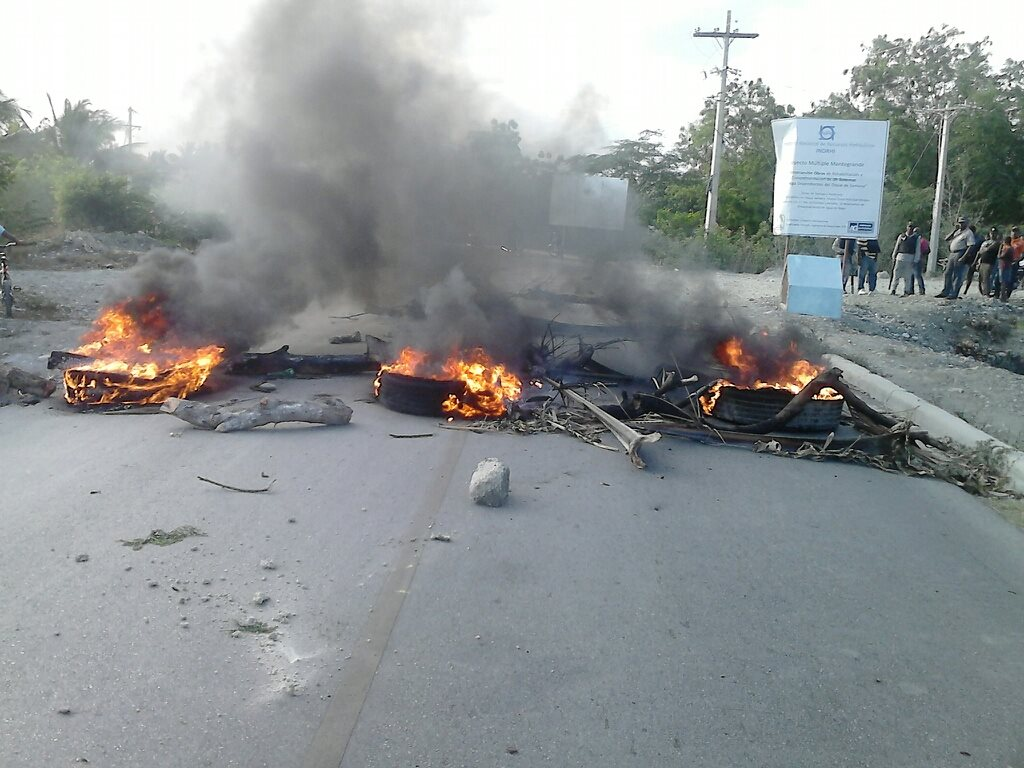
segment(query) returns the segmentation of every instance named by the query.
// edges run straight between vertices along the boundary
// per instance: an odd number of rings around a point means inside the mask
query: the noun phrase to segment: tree
[[[768,85],[760,79],[738,83],[730,83],[726,90],[723,146],[718,212],[719,224],[726,229],[754,233],[769,218],[772,204],[775,162],[771,121],[794,116],[794,107],[777,103]],[[681,131],[674,152],[692,180],[699,179],[705,186],[710,175],[717,97],[708,97],[699,119]]]
[[[115,141],[115,132],[124,125],[105,110],[92,108],[90,100],[81,100],[73,105],[69,100],[65,100],[63,112],[48,129],[49,134],[61,152],[82,162],[92,162],[103,150],[113,148]]]
[[[969,102],[980,85],[992,79],[987,50],[990,44],[988,37],[976,42],[963,42],[960,30],[944,25],[937,30],[933,28],[916,41],[902,38],[891,40],[885,36],[876,37],[866,51],[865,62],[852,68],[849,94],[852,102],[862,110],[878,115],[906,115],[925,129],[932,121],[930,112],[948,105]]]
[[[23,128],[28,128],[25,118],[26,114],[31,115],[21,108],[13,98],[7,98],[0,90],[0,136],[5,137],[16,131]]]
[[[952,126],[948,158],[946,194],[942,210],[942,230],[959,214],[991,223],[1008,223],[1019,217],[1024,181],[1024,137],[1020,124],[1024,98],[1024,64],[1010,61],[997,73],[992,71],[988,55],[989,40],[965,41],[960,30],[946,26],[930,30],[918,40],[880,36],[865,48],[865,62],[850,69],[850,85],[846,93],[832,95],[812,108],[811,115],[888,120],[890,124],[882,239],[891,240],[911,217],[927,229],[937,170],[938,142],[942,111],[947,107],[959,107]]]
[[[638,201],[637,214],[643,224],[652,225],[657,221],[659,210],[672,195],[671,188],[679,184],[682,178],[679,169],[679,157],[664,148],[661,131],[643,130],[635,140],[620,140],[613,143],[606,152],[570,158],[569,167],[582,172],[629,180],[632,191]]]

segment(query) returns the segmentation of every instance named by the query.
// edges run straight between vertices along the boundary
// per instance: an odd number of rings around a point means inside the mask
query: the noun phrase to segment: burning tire
[[[385,372],[380,377],[380,384],[378,396],[380,402],[391,410],[412,415],[433,416],[441,416],[443,412],[442,405],[452,396],[463,398],[467,392],[464,382],[456,380],[443,380],[411,376],[389,372]]]
[[[739,425],[751,425],[773,418],[790,402],[795,395],[786,391],[770,388],[752,389],[724,386],[714,406],[713,415],[717,418]],[[818,432],[834,431],[838,426],[845,400],[840,399],[813,399],[807,402],[802,409],[783,429],[787,431]]]

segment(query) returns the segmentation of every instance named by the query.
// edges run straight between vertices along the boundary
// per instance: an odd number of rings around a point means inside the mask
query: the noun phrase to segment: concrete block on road
[[[505,503],[509,494],[510,480],[510,471],[508,466],[497,458],[487,458],[480,462],[473,474],[470,483],[470,495],[475,503],[486,506],[499,507]]]

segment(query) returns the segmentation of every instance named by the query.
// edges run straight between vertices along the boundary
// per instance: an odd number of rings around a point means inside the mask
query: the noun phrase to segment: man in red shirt
[[[1010,232],[1011,242],[1014,252],[1014,261],[1020,261],[1022,256],[1024,253],[1024,239],[1018,226],[1012,226]]]
[[[1013,282],[1010,288],[1010,292],[1017,287],[1019,264],[1024,256],[1024,239],[1018,226],[1013,226],[1010,231],[1012,254],[1012,265],[1011,274],[1013,277]]]

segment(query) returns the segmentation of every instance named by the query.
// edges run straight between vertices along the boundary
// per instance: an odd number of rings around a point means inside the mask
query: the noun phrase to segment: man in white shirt
[[[968,266],[965,258],[968,251],[975,243],[975,234],[970,228],[970,221],[965,217],[959,217],[953,231],[944,238],[949,243],[950,251],[944,274],[944,289],[935,297],[950,299],[958,298],[959,287],[963,284]]]

